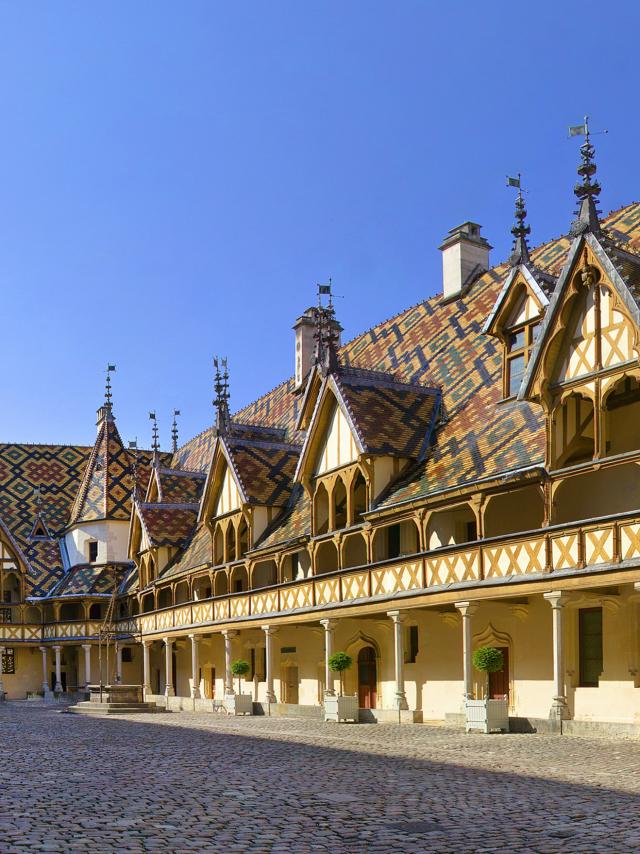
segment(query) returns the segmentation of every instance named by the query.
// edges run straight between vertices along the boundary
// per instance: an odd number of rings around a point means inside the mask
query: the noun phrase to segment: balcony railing
[[[137,618],[139,630],[144,634],[184,627],[292,612],[323,606],[365,602],[467,582],[478,583],[510,577],[551,574],[566,570],[593,571],[625,561],[640,561],[640,512],[566,524],[458,545],[444,547],[428,552],[357,568],[339,571],[270,587],[210,598],[142,614]]]

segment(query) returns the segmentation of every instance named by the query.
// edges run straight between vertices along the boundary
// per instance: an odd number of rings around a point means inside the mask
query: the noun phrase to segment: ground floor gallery
[[[640,723],[640,634],[638,593],[632,585],[580,593],[525,596],[486,601],[461,600],[440,608],[407,608],[345,616],[338,614],[314,619],[275,621],[222,630],[194,626],[190,631],[142,639],[122,638],[108,649],[94,641],[2,647],[2,687],[8,699],[24,698],[28,692],[73,691],[102,680],[144,684],[147,696],[191,699],[219,704],[228,693],[250,695],[253,702],[303,708],[321,707],[326,690],[357,695],[359,707],[384,720],[400,710],[408,720],[444,720],[463,711],[465,696],[485,696],[485,677],[471,666],[472,651],[479,646],[494,646],[503,650],[504,668],[489,678],[490,697],[508,697],[510,716],[543,720],[554,715],[585,721]],[[347,652],[354,663],[341,680],[327,668],[328,655],[337,651]],[[248,673],[238,681],[231,673],[231,664],[239,658],[249,663]]]

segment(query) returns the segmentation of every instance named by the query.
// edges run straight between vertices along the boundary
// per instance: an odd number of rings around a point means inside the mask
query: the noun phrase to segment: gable
[[[225,460],[224,467],[224,471],[214,502],[213,516],[216,517],[242,508],[242,500],[238,486],[229,466]]]
[[[326,408],[326,426],[318,444],[318,449],[315,455],[313,469],[314,475],[321,475],[333,469],[344,466],[357,460],[358,456],[358,447],[351,428],[335,397],[331,395],[327,397]]]
[[[540,317],[542,310],[541,302],[531,293],[523,282],[518,282],[515,288],[514,297],[510,309],[505,316],[504,325],[507,328],[521,325]]]

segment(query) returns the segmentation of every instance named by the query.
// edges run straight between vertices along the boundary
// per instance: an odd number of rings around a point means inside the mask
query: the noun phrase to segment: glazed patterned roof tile
[[[160,487],[160,502],[165,503],[185,503],[196,504],[200,501],[206,478],[203,472],[183,471],[166,467],[159,467],[157,471]]]
[[[343,370],[334,377],[349,411],[363,447],[367,452],[375,454],[389,454],[404,457],[421,457],[429,440],[439,408],[440,392],[436,388],[400,383],[388,375],[378,372]]]
[[[289,506],[266,530],[256,545],[256,549],[266,549],[304,536],[309,533],[311,525],[311,504],[300,484],[295,484]]]
[[[179,547],[185,544],[191,536],[196,526],[198,509],[198,505],[178,505],[151,503],[142,503],[137,505],[151,543],[154,547],[167,546]]]
[[[77,595],[99,595],[113,594],[114,580],[119,589],[123,579],[129,572],[129,567],[125,565],[110,566],[85,564],[73,567],[50,592],[49,598]]]
[[[162,574],[163,579],[165,577],[179,575],[204,566],[210,566],[212,562],[212,542],[210,532],[206,525],[202,524],[197,529],[186,549],[175,559]]]
[[[266,505],[285,505],[291,494],[292,482],[300,452],[300,448],[287,445],[279,445],[262,442],[250,442],[235,439],[231,438],[225,439],[225,444],[232,459],[234,468],[249,502]]]

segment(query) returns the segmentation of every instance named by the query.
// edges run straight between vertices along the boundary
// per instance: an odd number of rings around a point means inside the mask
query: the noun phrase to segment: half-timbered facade
[[[320,713],[323,696],[339,687],[326,663],[332,650],[352,655],[345,691],[358,695],[362,717],[397,720],[457,720],[466,697],[484,690],[470,663],[473,648],[490,643],[504,650],[504,671],[491,677],[491,695],[507,695],[512,718],[639,724],[640,711],[640,203],[600,217],[593,148],[587,139],[581,150],[578,216],[566,236],[531,250],[522,195],[517,200],[513,256],[505,263],[491,268],[488,244],[472,221],[450,231],[443,245],[442,291],[342,345],[332,304],[308,309],[295,323],[295,375],[241,411],[231,415],[226,371],[216,375],[216,424],[171,453],[124,448],[107,394],[94,447],[0,445],[0,630],[3,691],[12,699],[31,691],[76,690],[101,677],[97,638],[106,617],[115,628],[118,650],[104,678],[142,682],[146,695],[177,709],[212,708],[235,690],[229,667],[235,657],[251,663],[241,691],[252,695],[255,711]]]

